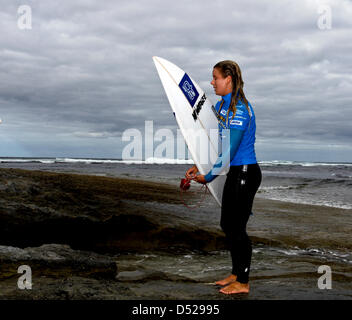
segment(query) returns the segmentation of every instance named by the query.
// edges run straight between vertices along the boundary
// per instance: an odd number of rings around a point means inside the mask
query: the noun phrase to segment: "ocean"
[[[259,161],[263,176],[262,183],[255,199],[254,214],[249,220],[247,229],[253,243],[253,252],[250,278],[253,289],[247,299],[352,299],[352,262],[351,243],[352,218],[351,214],[352,204],[351,190],[352,182],[352,163],[320,163],[285,161]],[[117,258],[122,277],[131,272],[150,270],[185,277],[199,283],[190,289],[190,283],[181,284],[171,280],[166,282],[159,281],[157,285],[152,280],[146,283],[130,282],[129,286],[141,297],[149,298],[160,297],[174,299],[202,299],[225,298],[217,295],[217,289],[208,284],[228,275],[231,269],[230,259],[228,251],[217,251],[208,253],[190,252],[179,254],[171,248],[169,253],[146,252],[142,254],[128,253]],[[80,174],[143,180],[170,184],[175,186],[175,193],[187,169],[193,164],[193,160],[180,160],[150,159],[146,161],[128,162],[117,159],[34,158],[4,158],[0,159],[0,168],[10,168]],[[211,195],[204,193],[204,189],[198,183],[192,182],[190,191],[180,195],[180,204],[149,201],[141,203],[136,200],[130,199],[124,201],[141,206],[150,212],[162,209],[166,216],[180,218],[193,223],[203,230],[219,230],[220,208]],[[332,271],[333,286],[331,290],[319,289],[320,267],[329,267]],[[170,291],[170,285],[175,289]]]
[[[352,209],[352,163],[328,163],[284,161],[264,161],[259,163],[262,170],[263,178],[257,197],[274,200],[303,204],[309,204],[346,209]],[[178,184],[188,168],[193,164],[193,160],[151,159],[145,161],[131,162],[115,159],[88,159],[66,158],[0,158],[0,168],[18,168],[30,170],[37,170],[72,173],[97,175],[115,177],[121,177]],[[208,197],[205,201],[212,202]]]

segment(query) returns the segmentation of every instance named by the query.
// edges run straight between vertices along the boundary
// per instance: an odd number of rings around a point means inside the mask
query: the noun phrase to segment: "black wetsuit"
[[[257,162],[254,146],[255,142],[256,124],[256,118],[250,102],[247,107],[242,101],[238,101],[236,108],[236,113],[232,119],[233,113],[229,110],[232,94],[230,93],[225,96],[216,104],[215,109],[219,122],[220,137],[223,139],[222,133],[225,128],[230,130],[230,148],[223,153],[230,154],[230,167],[225,184],[222,198],[221,221],[221,226],[226,236],[232,259],[232,273],[237,276],[237,281],[243,283],[247,283],[250,269],[252,250],[251,242],[246,231],[246,227],[252,208],[254,197],[260,185],[262,177],[260,168]],[[213,168],[205,177],[206,182],[210,182],[217,177],[215,170],[220,164],[223,165],[220,156]],[[229,136],[229,132],[223,136]]]
[[[260,168],[258,164],[248,164],[250,165],[231,166],[225,183],[222,200],[221,219],[221,227],[225,233],[232,259],[232,274],[237,275],[237,281],[243,283],[247,283],[249,276],[252,252],[251,240],[249,238],[246,231],[246,227],[252,208],[254,197],[260,185],[262,177]]]

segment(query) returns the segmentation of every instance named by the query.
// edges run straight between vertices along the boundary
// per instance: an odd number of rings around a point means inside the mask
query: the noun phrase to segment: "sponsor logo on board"
[[[179,82],[179,86],[190,104],[191,104],[191,107],[193,107],[199,96],[199,94],[197,90],[188,75],[185,73],[180,83]]]
[[[203,105],[206,100],[206,97],[204,93],[203,95],[197,104],[197,106],[195,107],[193,112],[192,115],[195,121],[197,120],[199,112],[201,111]]]

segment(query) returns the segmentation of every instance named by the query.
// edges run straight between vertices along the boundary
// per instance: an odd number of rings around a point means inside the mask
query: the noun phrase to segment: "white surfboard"
[[[191,155],[201,174],[207,174],[213,166],[218,156],[218,144],[219,140],[218,131],[218,120],[214,112],[214,107],[204,92],[194,80],[181,69],[174,64],[160,57],[153,57],[154,62],[177,122],[182,133]],[[221,206],[222,195],[226,177],[224,174],[219,176],[210,183],[207,184],[210,191],[219,205]],[[200,145],[199,132],[206,140],[208,145]]]

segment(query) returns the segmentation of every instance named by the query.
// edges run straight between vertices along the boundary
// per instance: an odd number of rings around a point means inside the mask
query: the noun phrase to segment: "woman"
[[[261,171],[256,159],[254,146],[256,126],[254,113],[252,107],[246,98],[243,89],[244,84],[239,66],[234,61],[226,60],[216,64],[213,69],[213,78],[211,82],[216,94],[223,97],[215,106],[219,122],[219,130],[221,139],[223,139],[222,130],[226,128],[230,130],[230,147],[223,152],[229,156],[230,166],[225,183],[222,197],[221,220],[220,225],[226,236],[232,260],[232,273],[226,278],[215,283],[224,287],[219,292],[226,294],[249,293],[249,277],[252,249],[251,242],[246,232],[246,227],[252,208],[253,200],[261,182]],[[219,164],[221,165],[224,158],[221,154],[213,168],[205,175],[196,175],[199,171],[195,165],[186,172],[186,179],[193,179],[199,183],[205,184],[214,180],[217,176]]]

